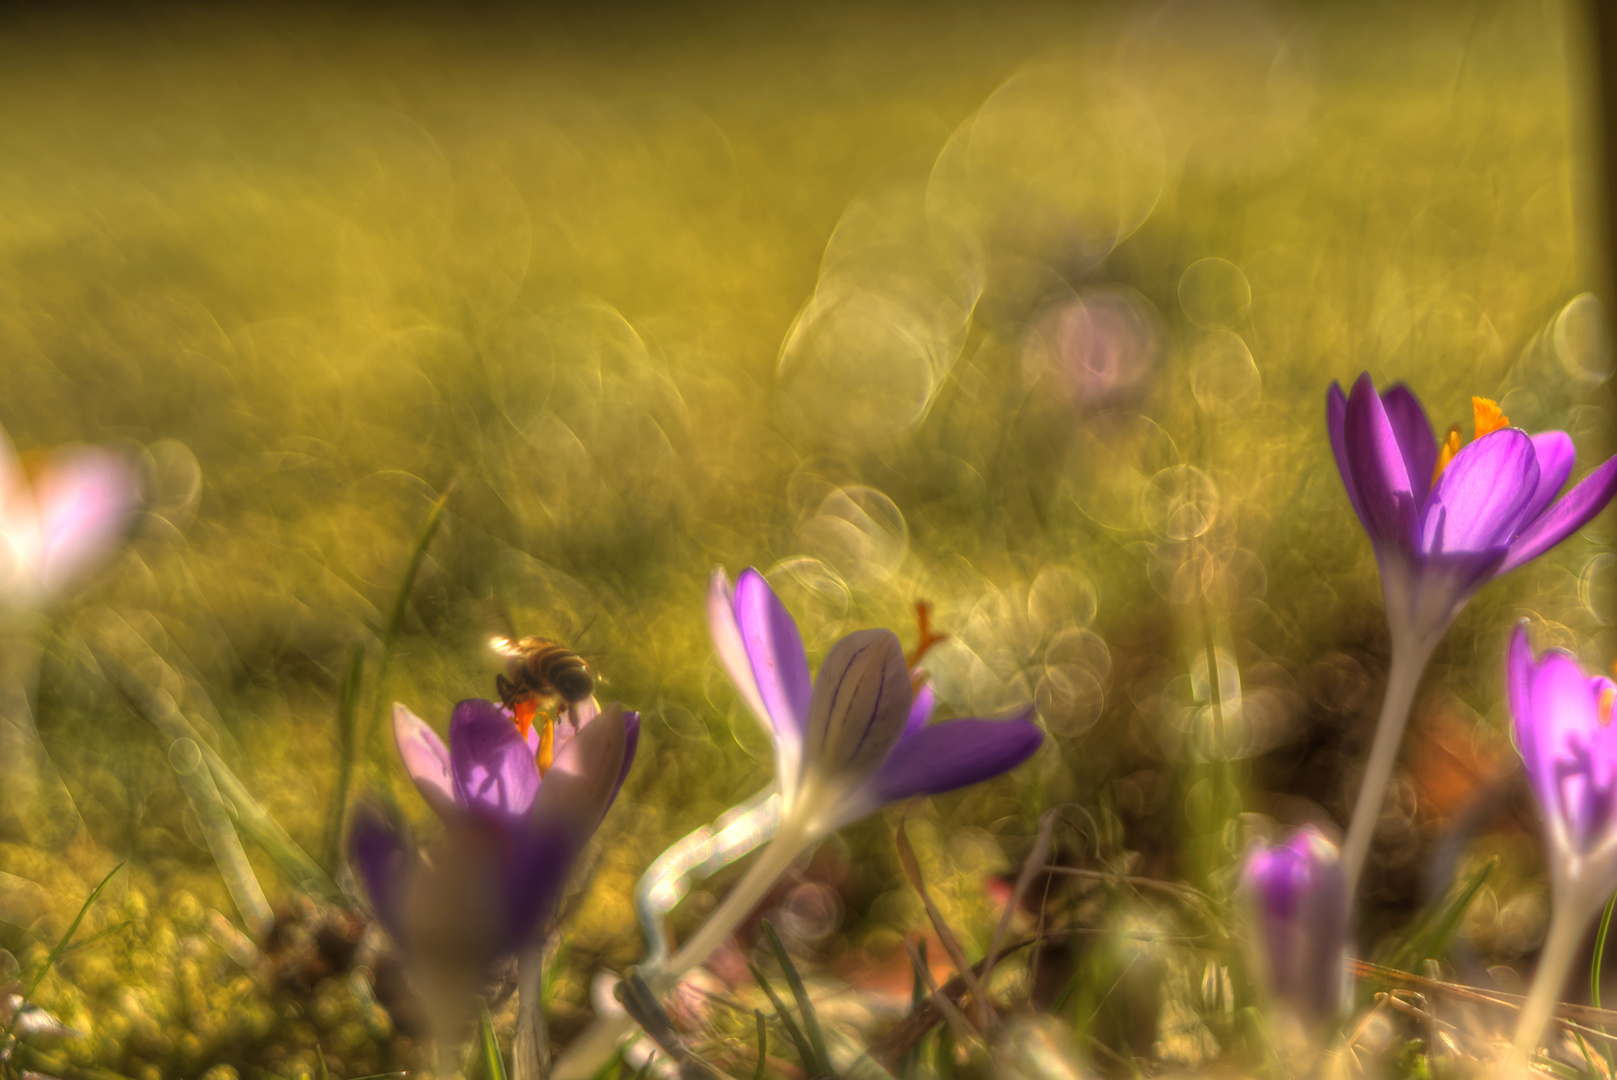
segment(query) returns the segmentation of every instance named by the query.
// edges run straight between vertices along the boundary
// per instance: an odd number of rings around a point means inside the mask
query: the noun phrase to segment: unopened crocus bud
[[[1259,840],[1248,853],[1242,870],[1241,890],[1245,898],[1259,976],[1276,1005],[1293,1011],[1308,1024],[1327,1020],[1339,1011],[1342,998],[1348,919],[1346,886],[1338,848],[1310,825],[1295,832],[1287,842],[1272,846]]]

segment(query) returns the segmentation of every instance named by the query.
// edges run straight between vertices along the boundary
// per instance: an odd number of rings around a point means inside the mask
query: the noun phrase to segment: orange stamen
[[[1474,441],[1511,425],[1509,417],[1505,415],[1494,400],[1473,396]],[[1452,425],[1440,444],[1438,459],[1431,479],[1434,485],[1444,470],[1459,452],[1462,446],[1459,425]]]
[[[1432,483],[1435,484],[1443,471],[1458,453],[1462,445],[1459,424],[1450,427],[1439,448],[1439,456],[1432,475]]]
[[[522,737],[526,739],[533,722],[533,718],[537,710],[537,703],[532,699],[527,699],[517,703],[512,707],[513,719]]]
[[[912,690],[918,692],[926,674],[915,670],[923,657],[935,646],[948,638],[947,633],[935,633],[932,629],[930,621],[930,604],[924,600],[917,600],[916,609],[918,629],[918,642],[916,647],[906,658],[907,667],[912,671]]]
[[[547,711],[544,716],[540,739],[540,744],[536,761],[542,779],[550,769],[554,760],[554,721]]]
[[[1612,719],[1614,705],[1617,705],[1617,687],[1607,686],[1601,690],[1598,701],[1598,716],[1600,723],[1604,726],[1609,725]]]
[[[1478,439],[1509,426],[1510,420],[1493,400],[1473,396],[1472,401],[1474,416],[1474,439]]]

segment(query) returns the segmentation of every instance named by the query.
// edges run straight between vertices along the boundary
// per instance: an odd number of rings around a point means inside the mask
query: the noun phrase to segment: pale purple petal
[[[399,917],[409,876],[417,862],[412,846],[401,828],[373,806],[362,802],[355,809],[350,820],[348,838],[349,860],[356,870],[380,922],[396,939],[400,937]]]
[[[405,768],[422,796],[432,809],[441,816],[456,813],[459,806],[456,797],[448,748],[428,724],[401,703],[394,703],[394,731],[396,744]]]
[[[877,805],[898,801],[916,795],[937,794],[984,781],[1011,769],[1031,756],[1042,743],[1043,733],[1031,719],[1031,707],[1011,720],[962,719],[937,723],[903,739],[870,781]]]
[[[824,776],[852,780],[863,780],[879,767],[902,736],[910,715],[913,693],[903,650],[892,631],[876,629],[853,632],[836,643],[825,658],[814,684],[805,743],[805,775],[817,770]]]
[[[736,617],[734,591],[724,570],[720,567],[711,577],[708,598],[708,619],[716,653],[744,701],[757,719],[773,732],[773,727],[759,690]]]
[[[1523,511],[1521,520],[1524,525],[1533,521],[1549,506],[1569,478],[1575,461],[1575,449],[1571,438],[1565,432],[1552,431],[1531,435],[1539,473],[1537,489]]]
[[[452,774],[458,803],[503,828],[525,819],[540,787],[540,777],[532,751],[501,707],[477,698],[459,702],[452,715],[449,740]]]
[[[84,448],[56,453],[38,479],[36,493],[42,544],[40,577],[46,588],[54,591],[99,560],[110,550],[127,528],[139,497],[139,484],[130,464],[116,455],[96,449]]]
[[[1393,386],[1381,395],[1383,407],[1401,450],[1417,507],[1422,506],[1429,494],[1439,451],[1437,441],[1426,413],[1418,399],[1408,387],[1400,383]]]
[[[1599,764],[1591,759],[1597,736],[1601,730],[1597,698],[1589,680],[1573,657],[1555,649],[1541,657],[1533,679],[1530,712],[1531,735],[1539,752],[1542,788],[1536,790],[1547,812],[1564,818],[1573,836],[1584,840],[1598,823],[1590,804],[1598,801]]]
[[[547,772],[528,813],[534,829],[563,827],[581,847],[599,824],[621,785],[627,762],[638,739],[638,714],[626,713],[617,704],[612,704],[557,753],[553,764]]]
[[[1466,445],[1445,468],[1425,508],[1420,550],[1425,554],[1469,554],[1497,550],[1510,541],[1522,519],[1522,512],[1537,489],[1539,476],[1533,444],[1525,433],[1507,427]]]
[[[1327,394],[1327,426],[1333,454],[1345,489],[1354,512],[1368,530],[1369,525],[1350,466],[1345,439],[1345,418],[1347,402],[1339,384],[1334,380]]]
[[[1534,520],[1524,522],[1498,572],[1502,573],[1520,566],[1548,550],[1579,529],[1606,507],[1617,492],[1617,456],[1599,466]]]
[[[904,731],[904,737],[908,737],[922,729],[930,722],[937,705],[936,693],[929,684],[923,684],[915,696]]]
[[[778,734],[801,736],[807,717],[812,687],[806,654],[795,623],[761,575],[750,567],[739,576],[735,594],[736,619],[759,694],[769,720]]]
[[[1513,720],[1513,733],[1517,748],[1524,760],[1530,783],[1536,792],[1550,791],[1531,706],[1533,682],[1536,670],[1525,620],[1513,630],[1507,652],[1506,685],[1508,706]]]
[[[1346,456],[1359,498],[1362,518],[1373,542],[1378,546],[1388,542],[1405,551],[1412,551],[1416,537],[1417,504],[1401,446],[1367,373],[1355,382],[1347,402],[1343,436]]]

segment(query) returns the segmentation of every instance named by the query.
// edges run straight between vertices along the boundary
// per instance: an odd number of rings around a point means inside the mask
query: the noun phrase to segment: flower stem
[[[519,996],[517,1023],[513,1044],[513,1080],[546,1080],[550,1071],[550,1050],[547,1026],[543,1008],[543,945],[518,958],[517,991]]]
[[[1517,1049],[1529,1056],[1537,1049],[1545,1026],[1553,1013],[1587,922],[1579,905],[1558,904],[1553,915],[1532,986],[1519,1018],[1513,1041]]]
[[[700,964],[735,931],[773,886],[777,879],[816,838],[800,821],[784,820],[778,832],[706,921],[662,969],[642,972],[655,992],[662,995],[678,983],[679,978]],[[569,1045],[555,1063],[552,1080],[587,1080],[607,1061],[620,1039],[634,1027],[628,1016],[602,1017]]]
[[[1419,683],[1434,643],[1420,643],[1414,647],[1401,646],[1395,639],[1385,698],[1360,789],[1342,851],[1342,862],[1349,899],[1355,894],[1364,862],[1367,856]]]

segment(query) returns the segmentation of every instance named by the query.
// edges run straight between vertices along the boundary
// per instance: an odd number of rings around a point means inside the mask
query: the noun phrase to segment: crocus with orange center
[[[1370,537],[1380,571],[1392,641],[1392,664],[1381,719],[1342,852],[1349,889],[1357,883],[1418,685],[1429,656],[1471,596],[1485,584],[1549,550],[1587,523],[1617,495],[1617,458],[1608,459],[1562,495],[1576,457],[1570,436],[1554,431],[1532,435],[1511,426],[1491,400],[1473,399],[1476,439],[1462,446],[1453,430],[1441,447],[1417,397],[1401,384],[1379,394],[1365,373],[1347,395],[1334,383],[1327,396],[1327,422],[1333,453],[1352,507]]]
[[[1617,727],[1612,724],[1613,701],[1617,699],[1617,684],[1604,675],[1587,675],[1571,654],[1551,649],[1535,661],[1524,623],[1514,631],[1507,656],[1506,683],[1515,741],[1543,816],[1546,856],[1555,907],[1531,991],[1518,1022],[1515,1044],[1526,1053],[1534,1050],[1588,926],[1617,887]]]

